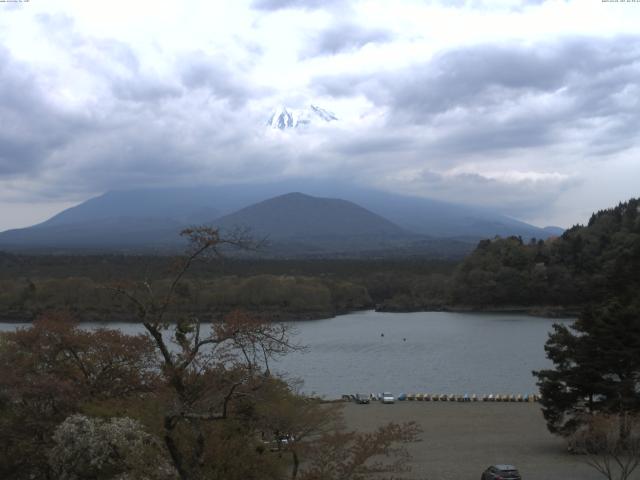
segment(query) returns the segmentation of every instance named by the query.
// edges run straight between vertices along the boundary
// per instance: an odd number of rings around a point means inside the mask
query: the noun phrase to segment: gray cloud
[[[67,24],[68,31],[57,31],[55,37],[60,45],[67,45],[72,51],[73,55],[73,59],[78,65],[91,70],[104,73],[108,73],[118,68],[132,74],[136,74],[140,73],[140,62],[137,56],[130,46],[120,41],[112,39],[96,38],[82,35],[76,32],[73,28],[73,23]],[[51,31],[49,27],[46,31]]]
[[[488,153],[507,150],[533,148],[539,148],[550,144],[557,140],[552,129],[541,127],[544,123],[544,119],[537,117],[531,118],[521,117],[506,121],[491,119],[478,123],[469,121],[462,123],[458,128],[445,134],[440,138],[436,139],[425,148],[425,152],[447,159],[454,157],[464,156],[473,153]]]
[[[50,152],[63,146],[71,141],[75,135],[87,130],[89,126],[86,121],[79,116],[62,110],[47,99],[34,74],[30,73],[26,65],[13,59],[6,49],[0,47],[0,116],[2,123],[0,130],[0,175],[27,174],[34,171],[43,163]]]
[[[253,90],[241,76],[239,72],[233,70],[221,60],[208,57],[198,53],[194,53],[181,59],[179,63],[182,84],[189,89],[206,88],[214,96],[220,99],[226,99],[235,106],[241,105],[258,93],[258,89]]]
[[[322,31],[310,39],[309,43],[302,52],[302,58],[306,58],[318,56],[331,55],[356,50],[370,43],[383,43],[391,41],[392,37],[391,33],[387,30],[366,28],[353,23],[342,23],[334,25],[329,28]]]
[[[505,8],[502,5],[491,2],[491,0],[427,0],[429,3],[441,5],[445,7],[463,8],[472,9],[480,9],[484,10],[500,8]],[[507,8],[514,10],[521,10],[526,7],[532,5],[537,6],[545,3],[546,0],[520,0],[519,4],[513,5]]]
[[[184,54],[176,60],[173,71],[163,76],[146,71],[131,48],[121,42],[94,38],[77,34],[72,21],[63,16],[42,16],[38,25],[68,54],[74,70],[94,84],[93,99],[81,108],[71,109],[63,101],[54,101],[58,91],[41,87],[44,74],[34,65],[14,60],[6,49],[0,49],[0,117],[4,120],[0,133],[0,181],[15,178],[11,191],[0,188],[0,199],[38,199],[75,198],[110,189],[131,186],[218,181],[230,173],[248,169],[252,161],[257,175],[265,174],[259,149],[251,144],[251,135],[245,135],[254,120],[245,107],[247,100],[264,95],[264,89],[252,86],[240,67],[193,52]],[[277,165],[273,160],[269,166],[279,171]],[[263,123],[255,122],[257,129]]]
[[[73,54],[72,59],[78,64],[96,69],[105,68],[101,65],[106,59],[110,63],[115,63],[130,71],[137,72],[140,66],[139,60],[130,46],[118,40],[110,38],[98,38],[83,35],[77,32],[74,20],[65,14],[37,14],[36,19],[39,27],[47,37]]]
[[[345,78],[327,77],[315,79],[315,84],[323,92],[345,96],[364,93],[377,104],[391,104],[395,109],[411,113],[414,121],[459,107],[483,106],[504,102],[526,93],[553,92],[564,87],[584,90],[585,82],[596,88],[601,80],[589,77],[633,66],[640,58],[640,36],[610,40],[576,39],[549,44],[524,47],[504,45],[486,45],[454,50],[439,54],[429,62],[374,77],[351,77]],[[624,85],[633,81],[632,75],[623,75]],[[618,47],[624,43],[624,50]],[[609,91],[613,85],[607,84]]]
[[[140,102],[156,102],[164,99],[177,97],[183,94],[182,90],[176,86],[151,78],[139,77],[141,78],[124,78],[115,78],[111,80],[111,86],[114,96],[121,100]]]
[[[252,7],[259,10],[270,11],[275,11],[285,9],[304,9],[308,10],[319,9],[349,4],[348,0],[253,0]]]
[[[363,156],[368,157],[376,155],[387,155],[414,150],[417,146],[416,140],[412,135],[406,134],[400,134],[393,132],[388,133],[378,132],[373,136],[368,132],[364,134],[354,135],[335,139],[332,146],[332,151],[337,154],[352,156]]]
[[[78,68],[94,76],[98,76],[108,84],[114,96],[121,100],[136,102],[155,102],[182,95],[182,91],[177,83],[159,76],[147,73],[141,68],[141,64],[136,54],[130,46],[118,40],[107,38],[97,38],[80,34],[76,31],[74,21],[65,15],[38,14],[37,18],[38,24],[46,35],[59,45],[72,54],[71,59]]]
[[[627,37],[607,40],[587,38],[563,40],[554,43],[529,46],[487,45],[454,50],[437,55],[429,62],[397,71],[374,76],[324,77],[315,79],[313,86],[320,93],[340,97],[354,96],[363,94],[379,107],[388,109],[388,125],[425,126],[439,131],[428,150],[448,157],[465,153],[542,146],[561,141],[562,136],[572,131],[584,134],[584,143],[595,147],[589,151],[596,154],[598,144],[605,142],[604,153],[629,148],[638,142],[635,130],[624,127],[640,121],[637,94],[640,90],[640,37]]]
[[[526,217],[534,215],[546,208],[555,201],[565,192],[581,184],[582,179],[573,177],[571,178],[542,181],[527,179],[515,182],[507,182],[474,173],[463,173],[452,175],[444,175],[425,168],[418,177],[414,179],[405,187],[408,192],[420,193],[455,202],[471,204],[479,204],[496,209],[517,217]],[[482,202],[477,201],[482,198]]]

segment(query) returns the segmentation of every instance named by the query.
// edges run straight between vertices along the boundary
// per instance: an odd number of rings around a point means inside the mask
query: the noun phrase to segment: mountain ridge
[[[215,224],[217,219],[228,226],[236,213],[236,221],[241,210],[288,193],[304,199],[306,195],[329,201],[349,202],[377,217],[386,225],[392,224],[404,233],[386,231],[385,237],[404,238],[404,246],[429,239],[424,245],[447,244],[437,239],[454,239],[467,244],[475,244],[479,239],[513,235],[529,238],[544,238],[557,235],[555,231],[549,231],[483,209],[416,197],[409,197],[361,187],[338,181],[284,181],[264,184],[229,185],[214,187],[180,187],[111,191],[58,213],[46,221],[34,226],[0,233],[0,248],[15,250],[35,248],[78,248],[93,247],[125,249],[128,245],[137,248],[178,248],[181,244],[176,240],[179,229],[196,224]],[[349,240],[349,252],[358,249],[358,235],[350,235]],[[387,242],[385,248],[403,250],[396,240]],[[333,250],[340,250],[339,235],[334,235]],[[368,250],[376,245],[362,241],[363,249]],[[330,222],[324,226],[331,230]],[[341,238],[347,239],[344,231]]]
[[[338,120],[337,116],[333,113],[316,105],[311,104],[303,109],[294,109],[281,105],[275,109],[268,120],[267,125],[274,129],[285,130],[309,126],[316,123],[322,122],[327,123]]]

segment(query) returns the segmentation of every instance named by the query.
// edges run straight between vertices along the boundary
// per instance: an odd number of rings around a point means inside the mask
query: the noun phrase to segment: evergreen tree
[[[543,413],[550,431],[564,435],[572,433],[589,414],[600,413],[612,414],[631,413],[640,413],[640,301],[623,304],[616,299],[601,307],[586,309],[582,316],[569,328],[563,325],[556,325],[545,346],[547,356],[554,364],[554,368],[535,372],[542,397]]]

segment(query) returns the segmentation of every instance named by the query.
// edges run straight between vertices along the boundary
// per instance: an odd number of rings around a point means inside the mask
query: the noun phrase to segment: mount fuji
[[[327,123],[338,120],[335,114],[318,106],[312,104],[303,109],[291,109],[284,106],[278,107],[272,114],[267,124],[275,129],[283,130],[303,127],[322,122]]]

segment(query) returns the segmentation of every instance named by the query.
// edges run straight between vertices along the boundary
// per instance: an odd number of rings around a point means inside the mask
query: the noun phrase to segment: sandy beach
[[[478,480],[486,467],[496,463],[509,463],[518,467],[524,480],[596,480],[604,478],[585,463],[583,457],[567,453],[565,442],[548,432],[538,404],[514,403],[453,403],[406,401],[387,406],[376,402],[366,405],[347,404],[344,410],[345,418],[348,428],[363,431],[370,430],[388,422],[416,421],[423,429],[420,442],[409,446],[413,457],[412,470],[404,476],[411,479],[446,480]],[[633,479],[640,479],[640,470]]]

